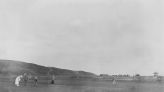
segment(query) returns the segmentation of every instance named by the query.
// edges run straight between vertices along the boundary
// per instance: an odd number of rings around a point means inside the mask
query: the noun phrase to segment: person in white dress
[[[20,76],[17,76],[15,80],[15,84],[16,86],[20,86],[20,82],[23,76],[22,75],[18,75]]]

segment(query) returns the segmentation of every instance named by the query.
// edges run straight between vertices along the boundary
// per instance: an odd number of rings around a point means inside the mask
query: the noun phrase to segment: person
[[[24,73],[23,78],[24,86],[26,86],[27,85],[28,77],[26,73]]]
[[[36,75],[34,78],[34,85],[37,86],[38,84],[38,77]]]
[[[16,86],[20,86],[20,82],[23,77],[24,76],[20,75],[18,76],[17,76],[15,80],[15,84]]]
[[[55,75],[52,75],[51,85],[52,84],[56,83],[55,82]]]
[[[116,83],[116,81],[114,77],[113,79],[113,82],[112,82],[114,86]]]

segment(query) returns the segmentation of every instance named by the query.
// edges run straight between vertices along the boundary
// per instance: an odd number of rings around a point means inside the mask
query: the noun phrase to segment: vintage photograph
[[[0,0],[0,92],[164,92],[164,0]]]

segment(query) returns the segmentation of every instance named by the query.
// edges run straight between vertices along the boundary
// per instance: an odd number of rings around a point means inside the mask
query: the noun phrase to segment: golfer
[[[52,75],[51,85],[52,84],[56,83],[55,82],[55,75]]]
[[[34,78],[34,85],[37,86],[38,84],[38,77],[36,75]]]
[[[28,77],[26,73],[24,73],[23,78],[24,86],[26,86],[27,85]]]
[[[117,79],[113,78],[113,82],[112,82],[114,86],[116,84],[116,80]]]

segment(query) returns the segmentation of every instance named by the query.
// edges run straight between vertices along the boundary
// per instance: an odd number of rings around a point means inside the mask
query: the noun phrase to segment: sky
[[[103,73],[108,74],[130,74],[132,75],[138,73],[142,75],[152,75],[153,72],[159,72],[159,74],[164,75],[164,35],[164,0],[0,0],[0,59],[17,60],[27,62],[34,63],[46,66],[50,66],[67,69],[76,70],[82,70],[99,74]]]

